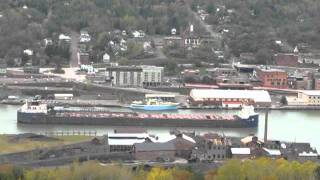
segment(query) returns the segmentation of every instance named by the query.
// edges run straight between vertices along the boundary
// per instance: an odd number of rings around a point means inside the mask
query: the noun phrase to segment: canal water
[[[268,135],[268,139],[273,140],[279,140],[291,142],[310,142],[312,146],[316,148],[320,151],[320,111],[284,111],[274,110],[269,112]],[[95,131],[100,135],[112,132],[117,127],[103,126],[90,126],[68,125],[33,125],[19,124],[17,123],[16,112],[18,106],[0,105],[0,134],[7,134],[26,133],[30,132],[37,133],[41,133],[61,131]],[[224,134],[228,136],[245,136],[249,134],[255,134],[260,138],[264,138],[264,112],[262,111],[258,113],[260,114],[259,124],[258,128],[253,129],[249,128],[234,129],[216,128],[176,128],[176,129],[189,132],[196,132],[196,134],[201,134],[210,132]],[[170,113],[220,113],[227,113],[232,114],[236,113],[235,111],[201,110],[180,110],[177,112],[167,112]],[[145,129],[151,134],[166,134],[175,129],[171,127],[166,128],[164,127],[146,127]],[[128,109],[110,108],[110,110],[117,111],[131,111]]]

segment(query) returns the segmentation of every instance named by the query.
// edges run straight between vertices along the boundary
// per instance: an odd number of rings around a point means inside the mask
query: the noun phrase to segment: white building
[[[137,31],[133,31],[132,34],[134,38],[141,38],[145,37],[145,33],[141,30]]]
[[[105,63],[109,63],[110,61],[110,55],[107,53],[106,52],[103,56],[103,62]]]
[[[80,34],[80,42],[83,43],[90,42],[91,41],[91,37],[87,31],[81,31]]]
[[[171,31],[171,35],[176,35],[177,31],[176,28],[172,28]]]
[[[29,56],[32,56],[33,54],[33,50],[29,49],[26,49],[22,52],[25,54]]]
[[[301,105],[310,106],[319,106],[320,104],[320,90],[306,90],[304,91],[299,91],[297,97],[289,96],[286,97],[287,103],[288,105],[297,106]]]
[[[131,86],[135,87],[152,86],[157,86],[161,84],[162,83],[163,75],[163,67],[151,66],[110,66],[112,67],[107,67],[106,72],[107,79],[111,79],[112,85],[117,86]]]
[[[60,42],[61,41],[70,42],[71,41],[71,37],[63,34],[60,34],[59,37]]]
[[[234,107],[239,107],[244,104],[248,105],[261,106],[270,106],[271,104],[271,100],[270,96],[268,92],[263,90],[231,90],[211,89],[192,89],[190,93],[190,99],[193,105],[207,105],[211,106]]]

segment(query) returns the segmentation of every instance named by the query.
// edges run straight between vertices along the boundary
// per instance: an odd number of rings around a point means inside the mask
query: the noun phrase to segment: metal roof
[[[269,155],[276,156],[280,156],[281,154],[280,150],[276,149],[271,149],[263,148]]]
[[[191,97],[196,101],[201,101],[205,99],[211,99],[215,98],[222,99],[252,99],[256,102],[270,102],[271,104],[271,99],[269,94],[267,91],[261,90],[235,90],[207,89],[192,89],[190,93],[190,97]]]
[[[298,91],[309,96],[320,96],[320,91],[318,90],[307,90],[303,91]]]
[[[250,155],[250,148],[231,148],[231,151],[232,155]]]
[[[175,94],[146,94],[145,97],[148,98],[164,97],[168,97],[173,98],[175,97]]]
[[[135,144],[135,150],[138,151],[174,151],[175,149],[175,145],[172,143],[138,143],[140,144]]]

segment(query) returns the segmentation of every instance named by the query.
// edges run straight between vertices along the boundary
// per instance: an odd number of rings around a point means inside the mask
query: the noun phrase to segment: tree
[[[214,4],[211,3],[207,5],[206,9],[207,13],[211,14],[215,14],[216,12],[216,6],[215,8]]]
[[[288,103],[286,97],[287,96],[282,96],[280,101],[283,105],[287,105]]]
[[[143,47],[141,43],[129,42],[127,46],[128,49],[127,54],[128,52],[128,58],[135,58],[142,54],[143,52]]]
[[[265,64],[269,65],[272,64],[272,54],[268,49],[262,48],[264,49],[259,49],[257,53],[255,54],[256,62],[254,63],[259,64]]]
[[[153,168],[152,168],[147,177],[147,180],[174,180],[174,177],[172,173],[172,170],[168,169],[169,170],[165,170],[164,168],[159,167],[155,167]]]

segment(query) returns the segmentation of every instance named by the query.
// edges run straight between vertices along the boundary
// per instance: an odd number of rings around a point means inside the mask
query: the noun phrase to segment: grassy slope
[[[34,149],[39,148],[45,148],[70,144],[90,140],[92,139],[92,137],[84,136],[70,136],[56,137],[61,140],[57,141],[35,141],[24,139],[17,142],[10,142],[9,137],[5,135],[0,135],[0,153],[9,153],[25,151]]]

